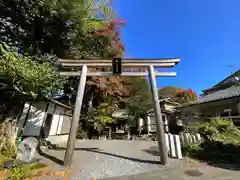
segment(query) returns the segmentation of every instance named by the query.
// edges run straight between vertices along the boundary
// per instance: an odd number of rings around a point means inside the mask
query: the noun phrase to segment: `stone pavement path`
[[[74,173],[70,178],[76,180],[102,179],[123,180],[133,179],[156,180],[154,179],[162,180],[179,179],[177,180],[196,178],[186,174],[185,171],[195,169],[201,172],[201,176],[197,177],[198,178],[206,180],[210,179],[214,179],[211,174],[214,176],[213,169],[216,173],[218,178],[215,178],[219,180],[219,174],[228,174],[222,169],[217,171],[216,168],[212,168],[202,164],[193,165],[190,163],[174,159],[169,159],[169,167],[163,167],[159,164],[160,162],[158,154],[156,151],[157,143],[153,141],[139,141],[117,140],[87,140],[76,142],[76,146],[73,161],[72,169]],[[64,158],[65,148],[65,144],[62,147],[56,150],[49,150],[45,152],[45,157],[41,156],[44,162],[53,163],[47,158],[51,157],[51,159],[58,163]],[[60,168],[56,163],[54,165]],[[207,175],[209,178],[205,179]],[[199,166],[197,167],[191,167],[193,166]],[[235,173],[229,173],[232,175]]]

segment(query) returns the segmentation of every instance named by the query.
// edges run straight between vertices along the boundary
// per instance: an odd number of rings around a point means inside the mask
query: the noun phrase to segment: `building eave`
[[[239,70],[235,72],[225,78],[216,84],[212,87],[201,91],[205,92],[210,91],[215,89],[219,86],[221,86],[219,85],[228,79],[234,77],[236,75],[240,74],[240,70]]]
[[[59,106],[65,108],[69,110],[73,110],[73,108],[62,103],[58,101],[51,98],[46,97],[46,100],[50,101],[50,102]]]
[[[238,97],[240,97],[240,93],[236,94],[233,94],[229,96],[225,96],[214,99],[212,99],[204,101],[197,100],[186,104],[183,104],[182,106],[176,107],[179,109],[186,107],[199,105],[201,104],[205,104],[209,103],[223,100],[230,99]]]

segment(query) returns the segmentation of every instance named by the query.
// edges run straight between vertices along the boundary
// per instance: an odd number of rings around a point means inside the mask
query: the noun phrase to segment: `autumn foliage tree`
[[[94,47],[94,52],[88,55],[80,57],[76,57],[74,58],[96,59],[100,61],[105,58],[110,59],[114,57],[122,57],[124,49],[123,43],[120,38],[120,30],[122,26],[123,28],[124,22],[121,20],[113,19],[107,22],[95,21],[89,25],[88,29],[88,33],[87,37],[89,38],[88,45],[91,44],[91,48]],[[109,95],[107,96],[112,96],[119,97],[124,96],[127,92],[123,85],[123,78],[119,77],[115,77],[89,77],[87,83],[84,102],[86,110],[87,112],[89,101],[93,101],[93,105],[99,105],[102,101],[104,96]],[[67,92],[65,93],[75,94],[77,87],[78,81],[76,78],[72,78],[66,86],[66,90],[70,90],[69,86],[70,88],[74,83],[73,92]],[[106,71],[110,69],[102,68],[96,68],[89,69],[92,71]],[[76,98],[74,97],[71,99],[73,100]],[[74,102],[71,103],[74,104]]]
[[[101,59],[111,59],[114,57],[123,57],[124,45],[121,39],[121,29],[125,24],[122,20],[115,18],[112,6],[110,0],[86,0],[82,1],[70,0],[21,0],[0,0],[0,6],[2,10],[0,13],[0,43],[5,43],[9,45],[11,49],[18,49],[14,55],[10,65],[15,67],[8,66],[13,72],[9,71],[18,79],[15,81],[21,91],[28,95],[32,95],[39,98],[39,94],[55,94],[50,92],[55,91],[56,87],[53,88],[52,85],[60,85],[60,80],[55,71],[59,70],[56,62],[57,58],[72,59],[97,59],[101,62]],[[107,103],[112,105],[112,97],[117,98],[119,101],[125,97],[129,97],[132,93],[125,84],[127,78],[119,77],[88,77],[84,95],[83,110],[83,120],[87,120],[89,107],[92,106],[96,109],[103,103]],[[72,77],[66,80],[64,87],[58,87],[59,91],[63,89],[70,106],[74,105],[75,98],[79,80],[79,77]],[[96,67],[90,71],[109,71],[109,69],[100,69]],[[32,69],[25,71],[23,68],[29,67],[33,64]],[[26,64],[21,67],[21,63]],[[56,58],[47,58],[51,56]],[[19,60],[17,62],[15,56]],[[19,77],[19,69],[21,71]],[[32,73],[25,74],[30,71]]]
[[[99,45],[103,46],[99,49],[102,51],[99,58],[99,62],[103,58],[112,59],[110,58],[117,57],[122,57],[123,55],[124,47],[122,42],[120,38],[120,31],[123,26],[124,26],[124,22],[122,20],[114,19],[113,19],[108,22],[101,23],[102,25],[103,26],[98,29],[94,29],[90,31],[92,38],[95,38],[95,46],[100,47]],[[124,78],[114,77],[93,77],[88,81],[88,85],[99,88],[101,91],[103,95],[123,96],[122,95],[127,92],[126,91],[123,86],[122,82]],[[92,70],[95,71],[104,71],[108,69],[102,69],[96,68]]]
[[[123,57],[124,46],[121,40],[120,35],[120,31],[124,24],[123,20],[115,19],[111,20],[102,22],[102,21],[95,20],[88,24],[87,36],[86,37],[88,40],[85,49],[89,49],[88,50],[87,54],[77,53],[75,54],[74,58],[79,59],[89,59],[90,62],[92,58],[93,59],[101,61],[101,59],[111,59],[114,57]],[[102,111],[102,107],[99,108],[103,102],[104,103],[116,107],[119,101],[115,101],[116,105],[112,103],[111,99],[116,98],[119,100],[128,93],[126,88],[123,83],[124,82],[124,78],[112,76],[110,77],[90,77],[87,79],[87,83],[85,91],[82,114],[82,120],[83,128],[87,124],[94,119],[92,114],[98,114],[97,110]],[[67,89],[69,90],[72,86],[72,92],[65,92],[71,95],[71,104],[74,104],[78,81],[80,81],[76,78],[72,78],[69,82]],[[110,69],[104,68],[96,68],[98,67],[90,69],[90,71],[111,71]],[[91,128],[94,127],[96,128],[101,127],[104,123],[96,121],[94,126],[89,127]],[[96,111],[92,111],[93,108]],[[74,87],[71,85],[74,84]],[[92,50],[92,52],[89,51]]]
[[[187,103],[189,102],[197,99],[197,94],[191,89],[185,89],[177,87],[171,86],[167,86],[162,88],[158,90],[159,96],[160,98],[164,98],[168,97],[174,100],[179,103],[184,104],[182,103]]]
[[[120,37],[120,28],[124,25],[122,21],[113,19],[113,10],[109,0],[86,0],[82,1],[70,0],[66,1],[58,0],[22,0],[24,1],[12,0],[6,1],[0,0],[0,6],[2,10],[0,13],[0,25],[1,29],[0,36],[0,44],[5,43],[9,45],[11,49],[18,49],[12,58],[11,64],[3,64],[2,67],[8,67],[13,71],[9,71],[17,80],[13,79],[17,85],[16,88],[22,88],[19,91],[31,96],[37,97],[41,94],[45,95],[52,91],[56,90],[55,86],[52,90],[52,84],[60,84],[57,75],[51,83],[51,79],[56,76],[53,72],[58,70],[56,60],[58,58],[85,59],[97,59],[110,58],[118,56],[121,57],[124,49]],[[87,84],[85,96],[90,98],[96,107],[106,100],[102,98],[104,95],[121,96],[124,92],[121,85],[122,79],[115,77],[96,77],[87,79]],[[79,79],[77,78],[69,78],[64,85],[64,91],[70,101],[70,105],[73,105]],[[87,97],[84,101],[83,111],[87,109],[90,100]],[[31,66],[34,65],[32,69],[23,69]],[[53,55],[57,58],[48,58]],[[22,62],[25,66],[20,66]],[[50,78],[44,78],[49,75]],[[46,58],[42,58],[43,54]],[[35,67],[37,68],[34,73]],[[39,70],[37,67],[39,64]],[[43,68],[45,66],[48,68]]]
[[[197,98],[197,96],[195,92],[191,89],[184,89],[180,88],[176,90],[176,94],[177,100],[179,103],[185,103],[196,100]]]
[[[102,27],[92,32],[92,36],[96,38],[98,38],[103,41],[104,45],[106,46],[104,50],[105,50],[109,53],[103,53],[102,56],[103,58],[108,57],[110,58],[115,57],[122,57],[124,49],[124,46],[120,37],[121,36],[120,32],[121,28],[125,25],[124,21],[120,19],[113,19],[108,22],[104,22],[100,24],[102,24]]]

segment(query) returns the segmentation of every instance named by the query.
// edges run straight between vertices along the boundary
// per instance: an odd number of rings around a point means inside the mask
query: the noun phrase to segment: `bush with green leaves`
[[[227,120],[223,118],[219,117],[215,117],[211,119],[209,119],[211,120],[200,124],[201,125],[197,126],[197,130],[202,136],[207,137],[205,136],[211,137],[217,139],[225,134],[229,134],[227,135],[233,134],[231,133],[237,134],[236,138],[240,138],[240,131],[236,128],[231,120]]]
[[[10,177],[7,179],[12,180],[22,180],[27,178],[31,176],[31,165],[20,165],[22,166],[17,166],[13,168],[12,168]]]
[[[9,134],[6,130],[7,128],[8,130],[8,126],[11,126],[7,123],[0,123],[0,164],[5,160],[11,159],[15,157],[17,152],[18,147],[17,146],[16,144],[10,142],[9,139],[10,139]]]
[[[189,144],[183,147],[182,146],[183,154],[191,157],[206,161],[210,161],[214,163],[224,162],[229,163],[235,163],[240,161],[240,130],[236,128],[231,120],[226,119],[219,117],[215,117],[207,121],[206,121],[195,127],[198,133],[200,133],[204,140],[201,144]]]
[[[23,95],[27,97],[36,98],[44,97],[48,95],[52,92],[59,89],[63,83],[63,79],[60,78],[58,74],[53,68],[52,63],[45,59],[35,57],[26,55],[21,55],[13,51],[9,51],[6,45],[0,45],[0,72],[6,76],[9,81],[8,84],[16,93]]]

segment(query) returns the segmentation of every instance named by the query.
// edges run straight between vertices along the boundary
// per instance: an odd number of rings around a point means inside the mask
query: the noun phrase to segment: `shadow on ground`
[[[142,150],[145,152],[150,154],[154,156],[160,156],[160,154],[158,146],[151,146],[150,148]]]
[[[230,144],[223,144],[219,142],[216,142],[212,143],[211,141],[211,144],[202,143],[199,148],[192,148],[185,149],[183,148],[182,150],[185,156],[198,161],[203,162],[210,166],[223,169],[235,171],[240,171],[240,145],[238,146]],[[189,176],[195,177],[199,177],[203,175],[203,172],[201,172],[201,169],[189,169],[184,172],[184,173]],[[145,152],[150,154],[154,156],[159,156],[160,153],[158,149],[158,146],[151,146],[150,148],[142,150]]]
[[[42,151],[40,146],[38,146],[37,149],[38,154],[43,157],[45,157],[45,158],[50,160],[59,165],[63,165],[64,163],[64,161],[58,158],[47,153],[43,151]]]
[[[156,161],[140,159],[126,156],[121,155],[107,152],[103,152],[105,151],[101,149],[96,147],[92,147],[94,148],[75,148],[75,151],[85,151],[95,153],[101,154],[114,157],[119,158],[136,162],[142,163],[155,164],[159,164],[160,166],[161,162],[160,161]],[[43,152],[39,147],[38,150],[39,155],[40,155],[60,165],[63,165],[63,160],[60,159],[45,152]],[[59,151],[66,150],[66,148],[60,147],[54,147],[53,150]]]

